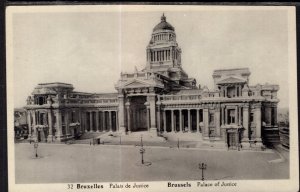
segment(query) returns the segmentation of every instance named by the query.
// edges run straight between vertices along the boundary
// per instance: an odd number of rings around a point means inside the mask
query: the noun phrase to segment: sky
[[[250,68],[250,85],[263,84],[267,82],[271,84],[277,84],[281,87],[277,95],[280,100],[279,107],[288,107],[288,95],[289,89],[288,82],[288,15],[286,10],[278,10],[236,9],[232,8],[219,10],[210,9],[192,10],[183,6],[175,10],[169,8],[164,10],[164,6],[159,6],[149,9],[142,5],[141,9],[131,11],[117,7],[113,9],[86,10],[68,12],[68,7],[58,12],[41,11],[37,12],[30,12],[14,13],[12,17],[12,33],[14,85],[14,101],[15,107],[23,107],[26,103],[26,99],[38,83],[57,82],[72,83],[76,91],[97,93],[116,92],[114,87],[118,80],[121,72],[134,72],[135,65],[140,71],[146,64],[146,47],[150,40],[153,28],[160,22],[160,16],[164,13],[169,23],[174,27],[178,43],[182,50],[182,66],[189,76],[196,78],[198,84],[213,89],[213,81],[212,74],[214,70],[245,67]]]

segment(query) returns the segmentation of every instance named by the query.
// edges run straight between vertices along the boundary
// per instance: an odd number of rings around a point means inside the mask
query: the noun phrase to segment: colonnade
[[[171,60],[171,50],[159,50],[155,51],[149,51],[148,55],[147,55],[148,57],[148,61],[150,57],[150,61],[152,62],[159,61],[167,61]]]
[[[162,112],[162,119],[163,125],[160,124],[160,131],[163,132],[202,132],[201,128],[200,127],[200,123],[203,122],[204,116],[203,109],[163,109]]]
[[[101,111],[86,111],[85,114],[85,121],[84,119],[85,124],[84,126],[85,131],[97,131],[95,132],[104,131],[118,131],[118,112],[115,110],[105,110]]]
[[[226,97],[228,97],[228,88],[234,88],[234,97],[242,96],[242,85],[233,85],[235,86],[230,85],[228,86],[222,86],[221,89],[221,96]]]

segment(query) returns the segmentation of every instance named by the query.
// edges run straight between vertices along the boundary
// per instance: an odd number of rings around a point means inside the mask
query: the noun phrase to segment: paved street
[[[196,149],[184,149],[153,147],[146,147],[145,160],[146,163],[152,163],[148,166],[140,166],[141,157],[139,151],[140,147],[128,146],[93,146],[81,144],[68,145],[62,144],[39,144],[38,153],[41,158],[34,159],[34,151],[33,144],[23,143],[21,144],[15,144],[16,156],[16,183],[23,183],[85,182],[132,181],[152,181],[175,180],[201,180],[201,172],[198,168],[198,164],[203,162],[207,164],[207,169],[205,172],[205,178],[211,180],[216,180],[223,179],[227,180],[236,179],[286,179],[289,175],[289,165],[288,161],[273,161],[281,158],[278,154],[271,151],[265,152],[239,151],[206,150]]]

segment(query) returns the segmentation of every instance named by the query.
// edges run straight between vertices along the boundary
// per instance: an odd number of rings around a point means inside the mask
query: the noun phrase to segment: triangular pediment
[[[148,87],[152,84],[150,83],[149,82],[137,79],[134,79],[134,80],[127,82],[122,85],[123,88],[137,88],[144,87]]]
[[[246,81],[247,80],[235,77],[226,77],[228,78],[224,78],[224,79],[219,81],[217,84],[225,84],[240,83],[245,83]]]

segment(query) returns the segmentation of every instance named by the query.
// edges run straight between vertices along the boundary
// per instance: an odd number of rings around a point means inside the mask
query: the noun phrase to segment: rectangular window
[[[229,109],[228,112],[228,124],[232,124],[236,123],[235,120],[236,120],[235,113],[235,109]]]

